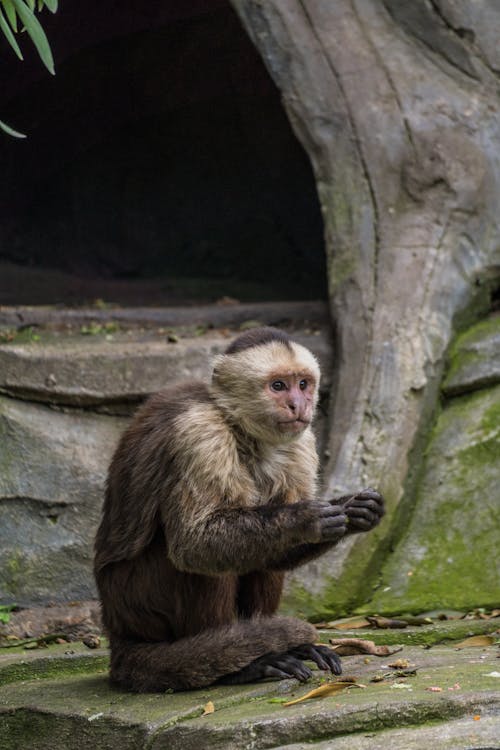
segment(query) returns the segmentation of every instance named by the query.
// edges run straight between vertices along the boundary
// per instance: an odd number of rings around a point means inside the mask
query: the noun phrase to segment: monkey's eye
[[[286,389],[286,386],[284,382],[279,380],[277,380],[271,383],[271,389],[277,392],[282,391]]]
[[[299,383],[299,388],[303,391],[307,389],[308,385],[308,381],[304,379],[302,379]]]

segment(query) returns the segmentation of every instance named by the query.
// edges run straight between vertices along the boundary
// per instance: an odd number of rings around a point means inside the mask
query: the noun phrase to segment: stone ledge
[[[288,305],[247,305],[224,308],[212,306],[210,313],[199,308],[174,309],[89,311],[79,310],[49,311],[45,317],[37,307],[32,314],[47,322],[48,329],[39,330],[36,340],[0,344],[0,392],[18,398],[79,407],[91,407],[120,403],[135,403],[167,385],[186,379],[209,379],[213,357],[222,352],[238,331],[227,328],[206,331],[203,335],[193,336],[193,330],[185,330],[170,342],[164,327],[170,320],[215,320],[228,325],[247,320],[250,313],[255,323],[281,323],[293,327],[293,337],[313,351],[318,358],[324,375],[322,388],[326,393],[331,385],[332,367],[332,335],[323,304],[296,303]],[[69,317],[71,324],[97,320],[101,323],[119,322],[131,327],[106,334],[106,328],[95,327],[100,333],[93,335],[81,335],[80,329],[56,330],[62,316]],[[146,330],[137,327],[143,319],[153,328]]]
[[[414,738],[415,728],[432,721],[437,723],[433,741],[446,733],[452,736],[458,721],[462,721],[466,738],[472,733],[481,744],[457,741],[455,749],[489,746],[493,718],[500,713],[500,702],[497,649],[493,647],[456,650],[450,646],[438,646],[427,650],[417,647],[407,647],[396,657],[349,657],[343,659],[345,674],[354,674],[366,689],[355,688],[327,698],[312,700],[289,707],[282,706],[283,700],[304,694],[318,683],[318,677],[301,686],[292,680],[235,687],[214,687],[186,693],[135,695],[109,688],[101,654],[88,653],[89,665],[94,658],[94,667],[85,675],[68,677],[66,673],[41,680],[20,681],[0,688],[0,745],[7,748],[28,747],[32,750],[84,750],[98,747],[121,750],[184,750],[250,748],[283,748],[289,745],[298,750],[297,743],[325,740],[339,742],[352,738],[353,745],[339,744],[339,748],[381,748],[378,732],[385,748],[406,748],[406,730]],[[417,675],[403,679],[373,683],[369,680],[376,674],[391,671],[387,664],[401,656],[417,667]],[[9,655],[10,665],[17,659],[35,663],[44,657],[30,655]],[[211,700],[216,711],[212,715],[202,716],[204,705]],[[441,692],[429,692],[428,687],[441,687]],[[394,688],[398,682],[405,687]]]
[[[115,322],[128,326],[153,326],[172,327],[202,325],[208,327],[228,327],[237,328],[250,320],[258,320],[261,324],[278,326],[324,324],[329,320],[328,303],[321,301],[301,301],[296,302],[271,302],[200,305],[172,307],[94,307],[60,308],[49,306],[0,306],[0,326],[13,327],[72,325],[81,325],[96,321],[103,323]]]

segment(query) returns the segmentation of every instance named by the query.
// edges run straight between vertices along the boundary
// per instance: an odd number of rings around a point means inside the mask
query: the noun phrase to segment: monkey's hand
[[[336,542],[346,534],[347,530],[348,517],[342,505],[335,505],[326,501],[309,501],[290,506],[292,512],[297,511],[304,517],[299,520],[299,524],[303,529],[301,541],[311,542],[316,544],[326,542]]]
[[[348,520],[348,524],[347,533],[366,532],[378,525],[385,512],[383,498],[378,492],[371,488],[367,488],[355,495],[333,500],[332,503],[336,503],[341,502],[343,511],[347,516]]]

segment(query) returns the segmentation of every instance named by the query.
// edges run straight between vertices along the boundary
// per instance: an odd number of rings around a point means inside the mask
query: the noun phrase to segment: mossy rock
[[[423,474],[417,494],[413,515],[393,554],[383,569],[381,585],[373,600],[362,610],[388,613],[406,611],[416,612],[445,607],[467,609],[477,606],[494,607],[500,602],[500,559],[498,555],[498,542],[500,531],[500,517],[498,510],[500,459],[500,385],[454,399],[442,412],[435,427],[427,452]]]
[[[443,383],[443,392],[448,396],[455,395],[500,383],[500,315],[494,315],[469,329],[458,337],[451,348],[449,368]]]

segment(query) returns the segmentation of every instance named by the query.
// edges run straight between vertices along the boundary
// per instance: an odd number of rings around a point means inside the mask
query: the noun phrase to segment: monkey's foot
[[[322,670],[327,670],[337,675],[342,673],[341,661],[339,657],[333,650],[326,646],[307,643],[292,649],[287,654],[306,660],[312,661]]]
[[[219,682],[226,684],[239,684],[251,682],[266,678],[283,679],[295,678],[302,682],[307,681],[312,675],[311,670],[300,659],[295,653],[296,649],[289,652],[281,654],[272,653],[266,654],[258,658],[239,671],[225,676]]]

